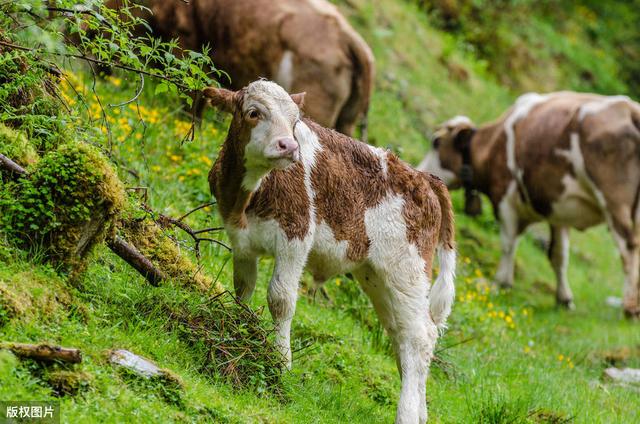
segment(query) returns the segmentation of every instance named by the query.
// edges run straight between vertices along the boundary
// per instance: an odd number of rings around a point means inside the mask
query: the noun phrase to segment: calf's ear
[[[235,108],[235,98],[236,92],[221,88],[212,87],[208,87],[203,90],[204,99],[205,98],[211,106],[226,112],[233,113]]]
[[[303,92],[299,93],[291,94],[290,97],[299,108],[303,108],[304,104],[304,100],[306,95],[306,92]]]

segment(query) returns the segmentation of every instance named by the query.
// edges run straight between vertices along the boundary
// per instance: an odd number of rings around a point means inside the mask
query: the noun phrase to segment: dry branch
[[[153,285],[157,287],[162,280],[166,279],[166,275],[155,267],[150,260],[143,255],[136,247],[126,242],[119,237],[116,236],[113,240],[107,242],[108,247],[115,253],[135,269],[149,281]]]
[[[19,165],[13,161],[2,154],[0,154],[0,165],[5,169],[12,173],[14,173],[20,175],[26,175],[27,171]]]
[[[43,343],[37,345],[17,343],[0,343],[0,349],[8,349],[18,357],[34,359],[34,360],[47,362],[60,361],[71,363],[78,363],[82,362],[82,357],[81,352],[79,349],[56,346]]]
[[[161,227],[166,228],[172,225],[182,230],[190,236],[191,236],[195,244],[195,251],[197,259],[200,260],[200,243],[206,241],[216,243],[229,251],[233,250],[228,245],[218,240],[205,237],[200,237],[199,235],[211,232],[223,230],[225,227],[214,227],[197,230],[192,229],[189,225],[184,222],[183,219],[194,211],[204,208],[211,203],[206,204],[198,207],[177,219],[159,213],[156,221]],[[148,212],[153,212],[147,207],[145,207]]]

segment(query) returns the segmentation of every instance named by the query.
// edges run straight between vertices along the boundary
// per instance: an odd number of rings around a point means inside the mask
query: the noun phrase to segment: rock
[[[605,369],[604,374],[605,377],[617,382],[628,384],[630,383],[635,384],[640,384],[640,369],[626,368],[621,369],[613,367]]]
[[[127,350],[121,349],[113,350],[108,353],[108,358],[111,363],[124,367],[141,376],[146,378],[159,377],[164,376],[163,370],[150,361]]]
[[[609,296],[608,298],[607,296],[605,303],[609,306],[616,308],[621,308],[622,306],[622,299],[618,297],[613,296]]]

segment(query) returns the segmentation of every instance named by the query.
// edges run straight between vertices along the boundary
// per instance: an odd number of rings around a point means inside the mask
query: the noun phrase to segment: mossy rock
[[[70,141],[42,157],[28,177],[7,185],[0,199],[0,229],[14,238],[24,247],[33,250],[40,250],[52,262],[67,265],[74,269],[82,267],[85,259],[95,244],[101,242],[113,227],[113,221],[125,203],[124,187],[106,158],[96,149],[84,143]]]
[[[211,291],[215,293],[220,293],[225,289],[219,284],[213,286],[213,279],[205,274],[201,270],[186,254],[182,253],[176,243],[168,237],[159,225],[149,218],[136,218],[137,210],[130,208],[123,219],[120,229],[125,239],[134,245],[161,270],[173,280],[186,287],[194,287],[203,291]]]
[[[15,270],[9,269],[0,274],[0,327],[14,319],[18,319],[24,322],[35,319],[51,322],[56,320],[56,316],[66,315],[70,307],[74,304],[74,300],[62,280],[55,276],[48,276],[35,270]]]
[[[58,78],[52,75],[48,66],[39,61],[35,52],[18,52],[14,50],[6,51],[4,47],[0,46],[0,54],[3,59],[0,64],[0,112],[6,125],[22,131],[30,138],[34,148],[41,154],[53,149],[65,140],[68,133],[68,129],[59,117],[62,105],[55,93],[59,82]]]
[[[6,156],[24,167],[29,167],[35,165],[39,158],[35,149],[24,134],[21,132],[8,127],[6,125],[0,124],[0,153]]]
[[[45,373],[44,380],[53,389],[55,396],[74,396],[89,389],[92,385],[94,381],[93,375],[86,372],[80,371],[56,370]]]

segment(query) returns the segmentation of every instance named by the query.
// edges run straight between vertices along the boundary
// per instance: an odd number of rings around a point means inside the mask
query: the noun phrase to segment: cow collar
[[[481,214],[482,210],[481,199],[473,181],[474,179],[471,152],[471,142],[465,144],[461,151],[462,157],[462,166],[460,172],[460,177],[464,189],[465,201],[464,211],[466,215],[475,216]]]

